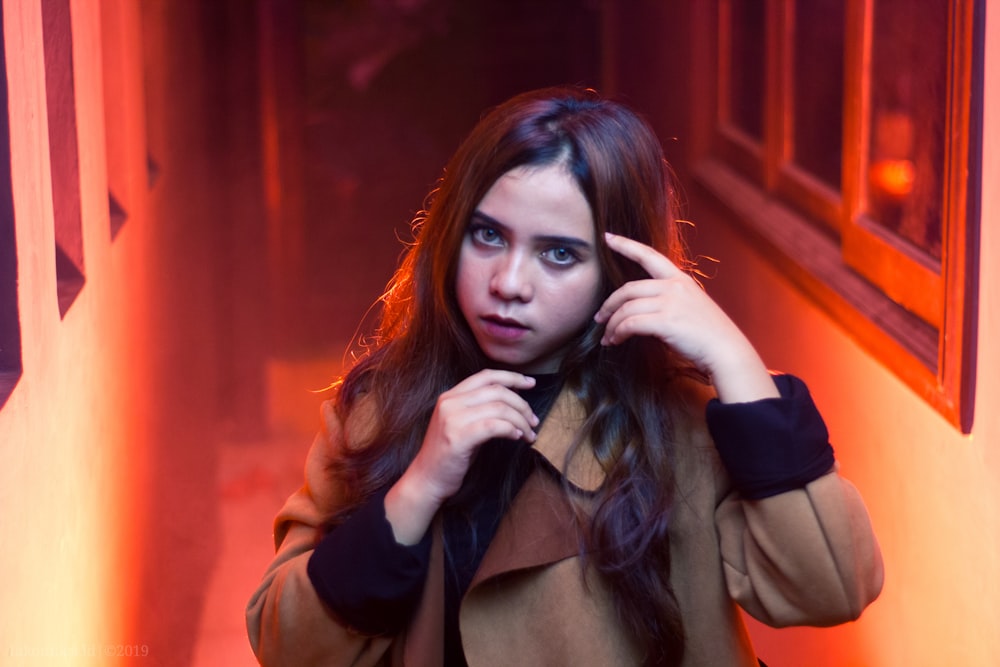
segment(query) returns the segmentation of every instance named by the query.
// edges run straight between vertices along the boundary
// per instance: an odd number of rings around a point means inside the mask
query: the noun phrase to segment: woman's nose
[[[533,288],[529,274],[530,268],[525,258],[516,253],[509,253],[498,259],[490,283],[490,290],[492,294],[505,300],[517,300],[525,302],[530,301],[533,296]]]

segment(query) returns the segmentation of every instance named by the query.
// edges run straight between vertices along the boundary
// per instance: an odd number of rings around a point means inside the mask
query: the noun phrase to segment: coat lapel
[[[541,566],[580,554],[581,537],[578,525],[578,510],[567,496],[555,474],[537,468],[527,479],[504,516],[469,589],[490,578],[512,570]],[[576,504],[581,508],[586,508],[587,492],[598,489],[605,476],[585,439],[567,466],[566,457],[586,418],[583,408],[571,391],[564,389],[556,400],[533,446],[556,470],[563,471],[566,478],[581,491]]]
[[[545,472],[536,470],[526,481],[507,513],[503,518],[471,584],[470,589],[491,578],[512,570],[534,567],[547,564],[577,555],[580,549],[580,542],[574,510],[554,477]]]
[[[593,452],[589,439],[583,438],[572,460],[567,462],[566,457],[576,438],[580,437],[580,432],[586,419],[586,413],[583,405],[571,390],[564,388],[551,409],[535,442],[533,448],[541,454],[575,486],[585,491],[595,491],[603,483],[605,475]]]
[[[478,586],[505,573],[553,564],[580,555],[581,539],[576,510],[555,474],[538,467],[527,479],[504,516],[469,588],[470,593]],[[567,463],[566,457],[586,417],[583,407],[571,391],[563,389],[550,411],[533,448],[580,490],[579,505],[586,509],[587,493],[600,487],[605,477],[587,440],[582,441],[572,460]],[[398,645],[393,664],[398,664],[400,657],[407,667],[426,667],[443,664],[444,570],[441,524],[439,519],[435,524],[428,578],[422,599],[402,647]]]

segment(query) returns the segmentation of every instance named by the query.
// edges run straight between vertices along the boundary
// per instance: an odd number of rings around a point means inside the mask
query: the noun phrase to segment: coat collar
[[[568,497],[557,477],[552,471],[537,468],[527,479],[502,519],[470,587],[505,572],[547,564],[578,555],[582,545],[578,525],[581,510],[586,506],[589,493],[598,489],[606,478],[588,440],[580,435],[586,416],[582,403],[571,390],[563,389],[557,398],[532,447],[581,492],[574,500]],[[567,455],[578,438],[581,444],[567,463]]]
[[[554,474],[537,468],[527,479],[504,516],[469,587],[469,593],[485,582],[509,572],[548,565],[580,555],[582,542],[577,526],[577,512]],[[556,470],[562,471],[567,480],[584,492],[595,491],[604,482],[604,475],[587,439],[583,438],[573,458],[567,465],[566,457],[587,416],[582,404],[570,389],[563,388],[548,414],[533,446]],[[430,565],[422,599],[403,644],[396,646],[397,659],[410,666],[440,665],[443,655],[444,564],[442,548],[441,522],[434,523]]]
[[[597,490],[604,482],[605,474],[594,454],[589,438],[581,436],[581,430],[587,416],[583,404],[573,391],[564,387],[557,398],[542,426],[533,448],[541,454],[574,485],[580,489],[589,492]],[[581,443],[571,460],[567,461],[567,454],[578,437]]]

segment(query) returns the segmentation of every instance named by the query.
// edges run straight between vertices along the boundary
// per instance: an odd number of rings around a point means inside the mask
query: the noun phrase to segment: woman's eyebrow
[[[473,210],[472,217],[471,215],[473,221],[477,221],[485,223],[491,226],[497,227],[504,231],[508,230],[507,226],[494,218],[478,210]]]
[[[592,248],[592,244],[578,237],[574,237],[555,235],[536,235],[531,238],[536,243],[566,246],[589,252]],[[509,233],[509,227],[498,220],[476,209],[472,214],[472,220],[483,223],[496,228],[505,233]]]

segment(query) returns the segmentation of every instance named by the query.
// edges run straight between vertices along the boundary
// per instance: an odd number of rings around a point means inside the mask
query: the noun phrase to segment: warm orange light
[[[905,159],[886,159],[873,162],[869,170],[869,178],[873,189],[884,195],[901,199],[907,196],[912,192],[916,176],[915,167],[912,161]]]

